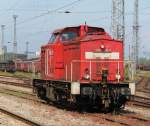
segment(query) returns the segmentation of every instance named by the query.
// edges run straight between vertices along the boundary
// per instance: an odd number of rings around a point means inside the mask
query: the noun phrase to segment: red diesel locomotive
[[[33,90],[40,98],[48,101],[59,102],[64,102],[76,105],[83,106],[88,106],[92,107],[97,106],[100,108],[107,109],[121,108],[126,102],[130,97],[134,90],[134,86],[128,83],[124,82],[123,54],[123,43],[124,42],[112,39],[110,35],[102,28],[96,27],[92,27],[85,25],[81,25],[76,27],[68,27],[54,31],[48,43],[41,47],[41,79],[33,79]],[[133,88],[131,92],[131,87]]]

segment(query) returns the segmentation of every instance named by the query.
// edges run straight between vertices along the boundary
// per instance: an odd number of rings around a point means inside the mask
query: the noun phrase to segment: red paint
[[[123,61],[123,42],[112,39],[110,35],[104,31],[104,29],[96,27],[92,27],[81,25],[82,26],[74,27],[66,27],[66,28],[54,31],[54,34],[58,34],[54,42],[49,41],[49,43],[41,47],[41,71],[42,79],[51,80],[62,80],[71,81],[71,63],[73,64],[72,71],[72,80],[75,81],[81,81],[83,80],[83,76],[85,73],[85,69],[86,69],[90,70],[90,61],[93,62],[91,67],[91,81],[100,81],[101,79],[101,74],[102,70],[107,69],[108,71],[108,81],[114,82],[118,81],[116,79],[116,75],[118,71],[118,66],[116,61]],[[88,52],[93,52],[95,56],[96,51],[98,53],[106,53],[118,52],[119,54],[119,60],[113,59],[112,60],[108,59],[86,59],[85,57],[85,53]],[[79,36],[73,39],[67,40],[64,34],[64,39],[62,34],[68,32],[76,32],[77,36]],[[125,79],[124,78],[123,73],[123,62],[119,62],[119,72],[121,76],[121,80]],[[75,60],[83,61],[87,61],[85,62],[80,62],[72,63]],[[100,61],[100,63],[96,63],[93,61]]]
[[[16,70],[18,71],[29,72],[33,72],[37,73],[41,71],[41,66],[40,59],[34,59],[30,60],[16,60],[15,62],[16,66]]]

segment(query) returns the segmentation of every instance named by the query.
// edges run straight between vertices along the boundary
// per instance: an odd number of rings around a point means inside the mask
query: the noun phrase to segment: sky
[[[13,48],[13,15],[18,15],[17,20],[17,43],[18,52],[23,53],[26,51],[26,42],[29,41],[29,51],[32,52],[40,51],[41,45],[46,44],[48,41],[53,30],[64,27],[70,26],[74,26],[86,23],[91,26],[96,26],[103,27],[107,32],[111,34],[111,4],[112,0],[0,0],[0,25],[5,25],[5,38],[4,43],[7,47],[9,52],[11,52]],[[139,50],[140,56],[148,56],[148,52],[150,52],[150,22],[150,0],[139,0],[139,23],[140,27],[139,36],[140,49]],[[125,25],[126,23],[125,29],[126,35],[125,48],[126,58],[128,55],[129,50],[129,46],[132,42],[132,32],[133,20],[134,0],[125,0],[125,13],[126,11],[125,20]],[[63,13],[69,11],[73,13]],[[150,53],[149,56],[150,58]]]

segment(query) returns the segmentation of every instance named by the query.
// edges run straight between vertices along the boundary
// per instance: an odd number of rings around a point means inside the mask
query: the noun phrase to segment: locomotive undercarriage
[[[77,107],[81,107],[85,108],[86,107],[91,107],[89,108],[96,107],[105,110],[118,110],[122,108],[129,99],[130,95],[130,90],[128,86],[128,84],[113,84],[109,83],[105,84],[101,83],[93,84],[80,83],[79,95],[78,93],[74,94],[72,94],[72,89],[71,82],[55,81],[49,80],[45,80],[35,79],[33,82],[33,89],[34,93],[36,93],[39,98],[44,100],[48,102],[50,101],[55,103],[66,104],[71,104],[71,106]]]

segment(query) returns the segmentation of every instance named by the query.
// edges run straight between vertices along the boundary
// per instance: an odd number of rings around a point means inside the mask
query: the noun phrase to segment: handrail
[[[70,64],[71,68],[70,73],[71,71],[71,75],[70,79],[72,83],[73,79],[73,63],[78,63],[76,62],[83,63],[84,62],[89,63],[89,68],[90,78],[91,81],[92,77],[92,65],[93,61],[95,63],[113,63],[111,62],[116,63],[117,63],[117,68],[118,66],[117,70],[118,69],[117,73],[119,76],[120,72],[120,69],[119,71],[120,67],[120,63],[128,62],[129,63],[133,63],[136,61],[126,60],[116,60],[118,61],[114,60],[107,60],[107,61],[104,59],[100,61],[94,60],[72,60]],[[119,83],[119,78],[118,81]],[[66,72],[67,74],[67,71]],[[67,77],[66,78],[67,80]]]

